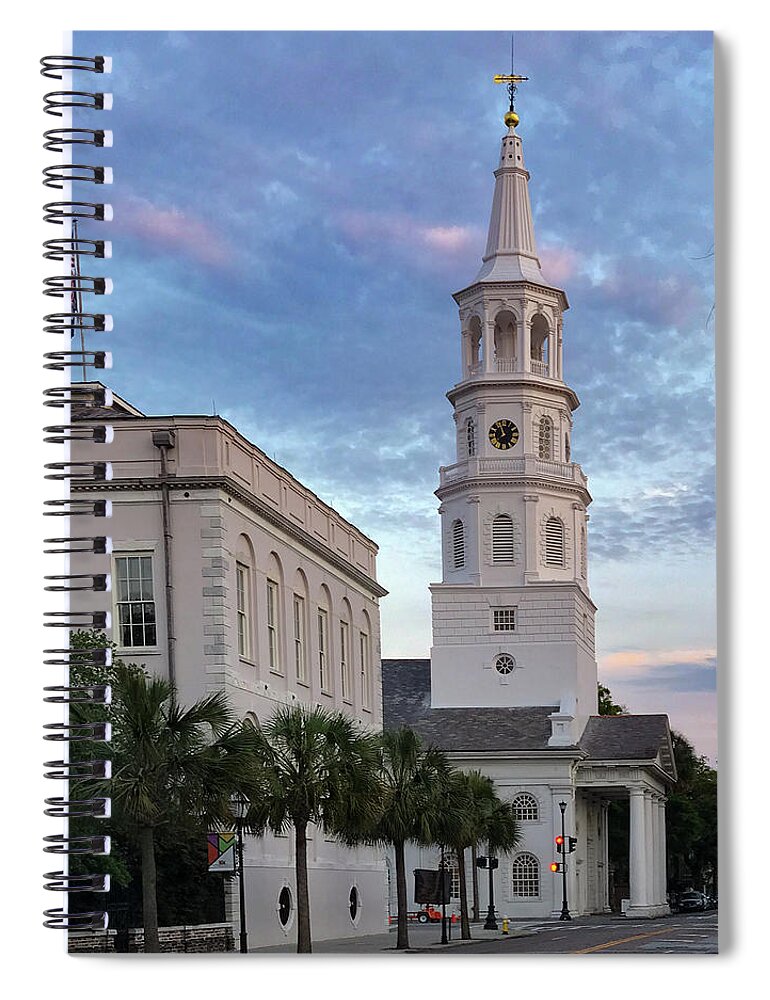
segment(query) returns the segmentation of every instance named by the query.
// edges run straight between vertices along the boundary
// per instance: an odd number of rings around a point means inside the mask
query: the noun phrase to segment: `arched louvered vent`
[[[545,528],[545,537],[546,547],[545,564],[551,566],[564,566],[565,545],[564,532],[564,524],[558,517],[552,517],[547,520]]]
[[[492,524],[492,563],[512,564],[514,557],[513,519],[507,514],[500,514],[495,517]]]

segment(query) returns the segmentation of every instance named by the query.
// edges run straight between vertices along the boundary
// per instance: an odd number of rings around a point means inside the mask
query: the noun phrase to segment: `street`
[[[718,914],[714,910],[705,913],[675,914],[654,920],[630,920],[618,915],[583,917],[571,921],[511,922],[509,935],[485,931],[477,924],[472,927],[472,941],[460,941],[458,925],[452,926],[452,939],[448,945],[440,945],[441,929],[439,924],[409,925],[410,952],[395,951],[395,927],[382,935],[314,942],[314,952],[325,954],[436,954],[465,956],[503,954],[716,954],[718,950]],[[292,953],[295,945],[250,950],[259,953]]]

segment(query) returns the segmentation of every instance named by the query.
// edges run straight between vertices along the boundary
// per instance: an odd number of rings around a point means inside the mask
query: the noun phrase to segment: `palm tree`
[[[468,772],[454,771],[449,778],[453,801],[452,815],[444,818],[449,820],[439,833],[440,841],[453,850],[457,858],[460,896],[461,939],[471,939],[468,909],[468,899],[465,854],[467,848],[471,848],[486,836],[488,819],[499,800],[492,780],[477,770]]]
[[[515,849],[521,842],[520,826],[516,818],[514,806],[512,802],[497,799],[486,812],[483,828],[483,837],[486,841],[488,846],[488,853],[490,857],[498,856],[502,853],[507,853]],[[490,869],[490,885],[493,876]]]
[[[229,798],[241,782],[252,759],[250,735],[233,717],[223,691],[208,695],[186,709],[175,701],[171,685],[165,680],[122,667],[117,672],[111,748],[113,772],[108,787],[115,816],[137,838],[141,860],[144,939],[145,952],[159,952],[155,848],[155,835],[157,828],[181,816],[197,815],[217,824],[229,816]]]
[[[410,729],[405,727],[398,730],[385,730],[381,737],[380,786],[379,814],[373,836],[377,840],[391,845],[395,852],[397,896],[397,949],[408,949],[407,898],[405,859],[405,845],[408,841],[423,844],[438,844],[443,810],[443,801],[448,789],[450,769],[446,756],[434,747],[424,747],[419,736]]]
[[[312,949],[307,863],[307,827],[312,823],[345,842],[355,843],[372,824],[377,802],[376,762],[376,740],[346,715],[298,706],[280,706],[266,723],[254,725],[256,766],[250,785],[243,789],[249,801],[244,824],[257,834],[269,829],[276,833],[285,833],[292,827],[295,834],[295,864],[297,899],[297,953],[310,953]]]

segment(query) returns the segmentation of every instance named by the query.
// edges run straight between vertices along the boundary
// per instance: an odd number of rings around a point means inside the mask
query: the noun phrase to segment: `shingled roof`
[[[605,761],[656,760],[660,757],[660,766],[676,781],[676,773],[668,719],[666,715],[642,715],[624,714],[615,716],[592,716],[588,721],[579,744],[588,754],[588,759]]]
[[[384,659],[382,663],[383,721],[385,729],[410,726],[427,742],[447,751],[487,752],[549,750],[548,741],[551,735],[550,715],[560,707],[555,705],[502,708],[430,708],[430,659]],[[657,762],[672,779],[677,779],[667,715],[591,716],[577,747],[587,761],[619,762],[632,760]]]
[[[548,716],[558,709],[558,705],[532,706],[513,708],[430,708],[430,659],[382,660],[383,722],[385,728],[411,727],[427,742],[447,751],[472,751],[487,752],[521,750],[546,750],[551,734],[551,725]]]

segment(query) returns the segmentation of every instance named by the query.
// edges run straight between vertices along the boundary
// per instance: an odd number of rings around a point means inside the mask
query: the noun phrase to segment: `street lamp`
[[[498,866],[499,862],[497,858],[492,856],[492,845],[489,843],[489,855],[486,859],[479,858],[477,864],[481,867],[487,867],[489,874],[489,900],[487,914],[483,929],[490,930],[498,930],[495,916],[493,872]],[[482,860],[484,864],[479,864]]]
[[[246,912],[243,849],[243,826],[248,806],[248,801],[240,795],[235,795],[232,800],[232,810],[235,818],[237,835],[237,870],[239,885],[240,932],[239,936],[241,954],[248,954],[248,945],[246,925]]]
[[[442,945],[448,943],[447,930],[446,901],[446,869],[445,848],[443,844],[440,847],[440,878],[442,909],[442,914],[441,923],[442,927],[441,942]]]
[[[565,812],[567,804],[563,801],[559,803],[561,815],[561,844],[558,846],[562,853],[562,876],[563,886],[562,909],[559,919],[562,921],[571,920],[567,899],[567,876],[565,826]]]

